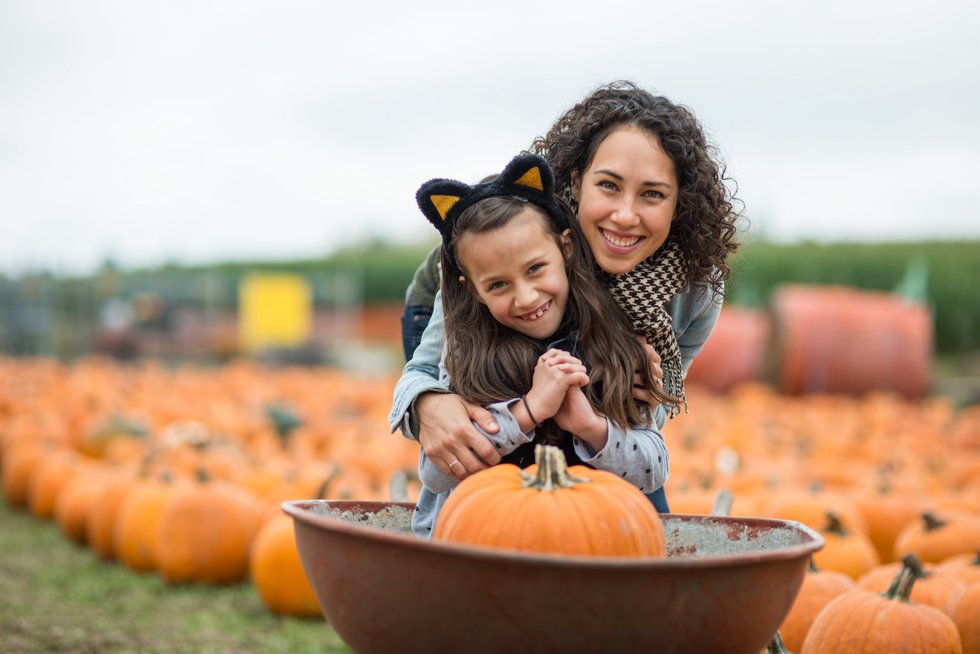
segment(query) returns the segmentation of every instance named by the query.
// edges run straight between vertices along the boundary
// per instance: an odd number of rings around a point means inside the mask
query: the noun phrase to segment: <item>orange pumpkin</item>
[[[980,584],[980,549],[974,554],[964,554],[956,555],[944,560],[937,565],[938,568],[952,573],[968,585]]]
[[[49,443],[41,443],[27,442],[9,446],[5,451],[2,466],[2,474],[3,490],[6,501],[10,506],[27,507],[30,477],[45,452],[56,447]]]
[[[966,584],[949,572],[940,569],[929,563],[913,568],[918,576],[910,597],[913,601],[935,607],[950,615],[966,588]],[[888,563],[872,569],[857,580],[858,587],[878,592],[884,592],[902,567],[901,563]]]
[[[94,469],[80,473],[71,478],[59,492],[56,498],[53,517],[65,535],[70,539],[81,544],[87,543],[88,539],[87,523],[89,514],[99,495],[109,479],[109,471]]]
[[[280,514],[266,521],[257,534],[251,548],[249,567],[252,582],[266,607],[274,613],[298,616],[322,616],[322,612],[313,589],[305,573],[296,544],[292,517]]]
[[[819,612],[832,600],[856,587],[853,579],[844,573],[831,570],[820,570],[811,564],[809,572],[805,575],[803,583],[787,615],[779,629],[785,647],[792,652],[799,652],[806,635]]]
[[[459,484],[444,505],[433,532],[434,539],[523,551],[570,555],[624,557],[660,557],[665,555],[665,539],[661,521],[651,502],[639,489],[614,474],[581,466],[568,467],[561,449],[550,446],[536,446],[536,463],[524,471],[511,464],[498,465],[472,475]]]
[[[116,555],[114,544],[114,529],[119,510],[128,493],[135,485],[137,481],[132,472],[124,468],[116,470],[108,479],[100,491],[88,513],[86,521],[86,528],[89,546],[103,559],[108,560],[114,559]]]
[[[799,521],[816,530],[825,528],[827,512],[833,512],[846,531],[855,531],[867,534],[868,527],[856,502],[842,495],[822,492],[805,491],[791,491],[786,493],[780,493],[767,509],[766,515],[774,518]]]
[[[953,613],[953,620],[960,634],[964,654],[980,654],[980,584],[973,584],[963,594]]]
[[[831,601],[816,618],[804,642],[801,654],[882,654],[894,652],[929,652],[957,654],[961,652],[960,638],[953,620],[940,610],[927,605],[910,602],[909,598],[917,577],[910,559],[905,559],[901,570],[885,593],[881,594],[863,589],[852,590]]]
[[[158,551],[158,534],[163,511],[176,485],[183,482],[172,483],[168,475],[161,475],[160,479],[147,479],[137,482],[120,504],[113,530],[113,550],[118,559],[131,570],[137,572],[145,572],[157,569]]]
[[[863,532],[846,530],[834,512],[827,513],[826,526],[821,532],[825,540],[825,547],[813,555],[814,564],[819,568],[841,572],[855,579],[867,571],[880,563],[877,551],[869,538]]]
[[[247,575],[249,550],[258,527],[258,507],[250,493],[229,483],[204,477],[197,482],[177,487],[164,507],[160,520],[157,547],[157,566],[165,581],[172,584],[199,582],[221,585],[243,581]]]
[[[895,552],[898,557],[912,552],[924,562],[937,563],[956,555],[975,552],[980,549],[980,518],[972,514],[956,512],[949,512],[942,514],[926,513],[922,514],[922,519],[911,524],[901,531],[896,539]]]
[[[58,449],[44,453],[33,468],[28,485],[27,501],[30,511],[37,517],[43,519],[50,519],[54,517],[55,504],[58,493],[73,477],[83,471],[87,464],[80,455],[70,450],[64,449]]]
[[[859,497],[856,501],[868,527],[868,534],[876,548],[882,562],[896,561],[894,544],[897,537],[906,526],[916,521],[922,513],[923,502],[908,493],[886,492],[878,492]]]

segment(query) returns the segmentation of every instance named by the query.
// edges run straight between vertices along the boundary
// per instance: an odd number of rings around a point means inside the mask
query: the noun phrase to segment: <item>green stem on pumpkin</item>
[[[924,578],[926,575],[918,558],[913,554],[907,554],[902,559],[902,567],[886,591],[883,596],[889,599],[897,599],[901,601],[908,602],[916,579]]]
[[[841,536],[845,536],[848,532],[844,527],[838,515],[832,511],[828,511],[826,515],[827,517],[827,526],[824,528],[824,532],[831,533]]]
[[[922,515],[926,531],[931,531],[942,528],[946,525],[946,522],[940,519],[931,513],[927,512]]]
[[[726,489],[722,489],[717,493],[710,515],[713,516],[720,516],[725,517],[730,516],[734,500],[734,496],[732,492]]]
[[[766,654],[793,654],[787,650],[778,629],[773,638],[766,647]]]
[[[524,474],[525,480],[521,487],[528,488],[533,488],[540,491],[551,491],[561,488],[570,488],[576,485],[590,480],[573,476],[568,471],[567,461],[561,449],[548,445],[536,445],[535,450],[535,461],[537,465],[537,470],[534,476]]]

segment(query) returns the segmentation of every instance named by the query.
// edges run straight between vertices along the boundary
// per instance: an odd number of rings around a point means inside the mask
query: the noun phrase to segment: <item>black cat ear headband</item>
[[[440,232],[443,242],[443,250],[453,259],[450,247],[454,222],[464,210],[482,200],[492,197],[514,197],[542,208],[554,221],[560,232],[568,227],[568,216],[554,197],[554,175],[546,159],[534,154],[523,154],[516,157],[491,181],[471,186],[455,180],[441,178],[433,179],[423,184],[416,193],[416,200],[424,215]]]

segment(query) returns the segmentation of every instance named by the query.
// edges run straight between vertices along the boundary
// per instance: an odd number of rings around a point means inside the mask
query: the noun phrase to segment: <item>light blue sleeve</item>
[[[526,434],[522,432],[516,419],[511,412],[510,407],[520,399],[516,398],[491,404],[485,407],[499,426],[498,432],[493,434],[484,431],[477,423],[473,423],[474,427],[490,441],[501,456],[506,456],[522,445],[532,442],[535,436],[534,429]],[[420,451],[419,462],[419,478],[423,486],[438,494],[448,492],[457,485],[458,480],[443,473],[436,464],[427,458],[424,451]]]
[[[597,469],[613,473],[629,482],[645,493],[652,493],[666,482],[669,472],[669,455],[662,435],[655,425],[639,425],[623,430],[607,419],[607,443],[601,451],[596,452],[586,442],[579,438],[573,438],[573,445],[577,455],[586,463]]]
[[[670,316],[681,354],[683,373],[685,377],[696,355],[700,352],[716,325],[723,305],[724,296],[722,292],[717,292],[710,288],[688,290],[675,296],[668,304],[666,308]]]
[[[392,408],[389,415],[389,422],[392,433],[399,428],[407,438],[418,440],[417,425],[413,419],[412,410],[415,401],[421,394],[429,391],[448,392],[448,385],[445,380],[440,378],[440,367],[445,333],[444,318],[440,291],[436,294],[431,317],[412,359],[406,363],[394,390]]]
[[[718,322],[724,299],[723,293],[709,288],[696,290],[687,290],[675,296],[665,307],[671,318],[681,355],[682,373],[685,378],[694,359],[704,346]],[[653,422],[662,429],[667,419],[666,407],[659,403],[653,411]]]

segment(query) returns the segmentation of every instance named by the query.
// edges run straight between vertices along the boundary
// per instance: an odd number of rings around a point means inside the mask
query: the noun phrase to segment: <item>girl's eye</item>
[[[488,288],[489,291],[493,291],[498,290],[504,287],[505,283],[502,281],[497,281],[492,283],[491,283]]]

